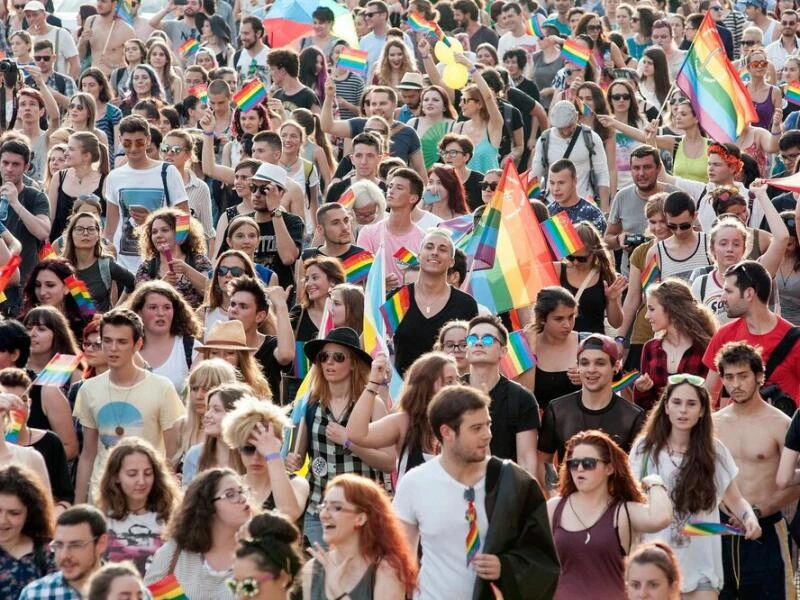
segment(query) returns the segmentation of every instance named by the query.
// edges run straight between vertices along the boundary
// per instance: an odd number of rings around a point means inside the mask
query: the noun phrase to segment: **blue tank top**
[[[492,145],[489,139],[489,134],[487,129],[486,135],[474,148],[474,152],[471,160],[467,163],[467,167],[472,170],[484,174],[489,170],[499,168],[498,149]]]

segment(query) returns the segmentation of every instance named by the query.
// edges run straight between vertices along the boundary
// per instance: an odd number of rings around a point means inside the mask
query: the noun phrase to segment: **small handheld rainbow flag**
[[[359,283],[365,280],[373,264],[373,257],[367,250],[353,255],[342,261],[348,283]]]
[[[12,443],[17,443],[19,439],[19,434],[25,421],[25,415],[22,411],[16,410],[11,410],[9,413],[9,424],[5,432],[5,441]]]
[[[22,261],[21,256],[14,254],[4,266],[0,267],[0,303],[4,302],[6,299],[4,292],[8,285],[11,278]]]
[[[560,55],[565,60],[572,63],[581,68],[585,68],[587,66],[590,56],[590,50],[573,39],[569,38],[564,41]]]
[[[73,372],[79,365],[82,358],[82,354],[74,355],[62,354],[56,353],[49,363],[43,369],[35,379],[32,385],[51,386],[60,387],[66,384],[70,379]]]
[[[540,224],[546,238],[557,259],[560,260],[582,249],[584,245],[569,217],[566,212],[561,212]]]
[[[180,246],[181,244],[185,242],[188,237],[190,228],[190,215],[186,213],[182,213],[176,216],[175,241],[176,245]]]
[[[199,84],[188,89],[188,95],[197,97],[199,99],[205,104],[208,104],[208,94],[207,92],[208,84]]]
[[[507,354],[501,359],[500,366],[502,372],[505,377],[512,379],[516,377],[535,366],[535,361],[526,337],[523,330],[515,331],[509,333],[507,347]]]
[[[640,373],[638,370],[634,370],[625,375],[619,380],[612,384],[612,389],[614,393],[618,393],[621,391],[634,384],[636,380],[640,377]]]
[[[796,81],[787,85],[785,92],[785,99],[790,102],[794,104],[800,105],[800,81]]]
[[[71,275],[64,280],[82,315],[87,316],[93,316],[96,312],[96,307],[85,283],[74,275]]]
[[[438,23],[433,23],[435,30],[435,37],[440,41],[442,41],[444,45],[448,47],[452,47],[452,45]]]
[[[649,286],[657,282],[660,277],[660,273],[656,256],[654,254],[641,275],[641,283],[642,291],[645,292]]]
[[[682,534],[689,536],[701,536],[724,535],[733,535],[742,536],[746,533],[743,530],[728,524],[712,522],[689,522],[684,527]]]
[[[576,102],[579,110],[582,116],[587,117],[592,115],[592,111],[588,104],[583,101],[579,98],[576,98]]]
[[[50,243],[45,243],[41,248],[38,256],[40,262],[48,259],[57,258],[57,255],[54,250]]]
[[[338,203],[342,205],[346,208],[352,208],[355,202],[355,194],[351,186],[342,194],[338,200]]]
[[[115,16],[131,26],[133,26],[134,22],[134,17],[132,4],[130,0],[119,0],[117,4],[116,12]]]
[[[537,176],[530,175],[527,181],[527,194],[529,199],[533,198],[537,198],[541,196],[542,191],[539,179]]]
[[[337,67],[361,76],[366,75],[368,68],[368,52],[352,48],[344,48],[339,57],[337,63]]]
[[[188,38],[178,49],[179,54],[185,58],[187,58],[195,54],[199,50],[200,46],[199,42],[193,38]]]
[[[268,95],[267,91],[262,82],[258,79],[253,79],[242,87],[232,98],[237,107],[243,112],[251,109],[265,100]]]
[[[156,582],[147,586],[152,596],[153,600],[188,600],[182,587],[178,581],[174,573],[173,572]]]
[[[418,256],[412,252],[404,247],[402,247],[395,252],[393,256],[401,263],[407,267],[414,267],[419,265]]]
[[[410,306],[410,294],[408,286],[404,286],[379,308],[387,328],[387,335],[393,335],[402,321]]]
[[[542,14],[536,14],[531,16],[527,24],[528,29],[529,27],[530,34],[534,35],[542,40],[546,37],[543,31],[542,26],[545,18]]]
[[[436,34],[436,29],[432,23],[427,20],[417,11],[411,11],[408,16],[407,23],[410,29],[427,34]]]
[[[309,361],[304,352],[304,348],[305,342],[297,341],[295,343],[296,348],[294,362],[294,376],[302,379],[308,374],[310,366]]]

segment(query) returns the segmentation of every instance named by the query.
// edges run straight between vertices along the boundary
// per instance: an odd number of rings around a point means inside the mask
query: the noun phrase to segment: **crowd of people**
[[[0,414],[6,435],[0,438],[0,600],[126,600],[143,598],[360,600],[525,599],[795,599],[795,548],[800,539],[800,252],[798,218],[800,34],[797,0],[640,0],[634,5],[614,0],[493,0],[324,0],[303,21],[283,3],[172,0],[145,15],[140,0],[101,0],[79,7],[74,25],[47,0],[0,2]],[[492,219],[485,206],[515,192],[517,206],[541,222],[562,212],[573,225],[578,249],[547,266],[556,284],[540,288],[533,304],[497,314],[471,280],[479,262],[465,232]],[[698,30],[718,40],[758,117],[731,140],[712,140],[696,96],[674,85]],[[395,321],[375,322],[376,303],[402,307]],[[267,92],[254,105],[238,92],[256,82]],[[52,364],[76,357],[54,385]],[[447,43],[427,35],[420,23],[436,23]],[[364,56],[365,69],[338,57]],[[509,368],[521,351],[528,369]],[[589,57],[575,63],[574,47]]]

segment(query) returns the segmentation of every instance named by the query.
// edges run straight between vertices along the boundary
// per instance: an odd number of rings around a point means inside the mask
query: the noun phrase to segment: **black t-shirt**
[[[301,305],[297,304],[291,309],[290,314],[291,325],[294,332],[296,332],[295,337],[295,342],[306,342],[315,339],[319,333],[319,329],[313,322],[308,312]]]
[[[351,244],[347,251],[341,255],[333,257],[343,261],[352,256],[366,251],[366,250],[354,244]],[[319,247],[307,248],[302,252],[301,259],[304,261],[310,258],[313,258],[317,256],[328,256],[320,251],[321,246]]]
[[[796,452],[800,452],[800,410],[797,410],[793,416],[785,438],[785,448],[789,449]]]
[[[58,501],[74,502],[74,490],[71,480],[64,447],[58,435],[50,431],[45,431],[45,435],[31,446],[43,456],[48,472],[53,497]]]
[[[417,151],[421,151],[421,145],[419,137],[416,131],[412,128],[398,121],[394,121],[391,125],[389,141],[389,150],[390,156],[399,158],[406,163],[410,163],[411,158]],[[359,117],[348,120],[351,138],[363,132],[366,123],[368,119]]]
[[[536,102],[541,102],[540,93],[539,89],[535,82],[526,78],[522,78],[520,82],[515,84],[515,88],[510,89],[516,89],[523,92]],[[509,100],[516,105],[516,104],[509,93]],[[523,107],[519,107],[521,111],[524,115]]]
[[[280,285],[285,288],[294,283],[294,263],[285,266],[278,255],[277,240],[272,220],[259,223],[260,235],[260,241],[255,253],[255,262],[270,268],[277,274]],[[284,213],[283,218],[290,236],[298,248],[301,251],[305,226],[301,218],[291,213]]]
[[[519,108],[509,102],[499,100],[499,107],[504,120],[503,133],[499,150],[499,157],[502,158],[509,154],[512,147],[513,137],[513,133],[519,129],[523,129],[523,139],[524,137],[524,130],[522,114]]]
[[[479,207],[484,206],[480,185],[483,180],[483,174],[477,171],[471,171],[466,181],[463,182],[467,198],[467,202],[471,212]]]
[[[584,406],[581,399],[583,392],[579,390],[550,402],[544,411],[538,442],[539,451],[557,456],[560,462],[563,458],[566,444],[571,437],[577,433],[591,429],[599,429],[609,434],[626,453],[630,451],[631,446],[644,422],[645,414],[641,408],[613,393],[611,401],[605,408],[598,410],[590,410]]]
[[[301,90],[294,94],[290,95],[286,94],[283,90],[279,90],[272,95],[282,102],[286,111],[290,112],[298,108],[305,108],[310,110],[314,106],[320,106],[320,103],[315,93],[309,88],[304,86]]]
[[[261,346],[256,352],[254,356],[270,386],[273,396],[274,403],[279,404],[281,400],[279,396],[280,390],[281,373],[292,374],[292,364],[284,365],[279,364],[274,355],[278,341],[278,337],[268,335]]]
[[[530,154],[527,143],[531,135],[533,123],[531,113],[535,107],[536,101],[532,96],[520,88],[508,88],[506,93],[509,103],[513,105],[520,113],[523,131],[523,153],[518,165],[527,165]],[[526,80],[535,88],[536,86],[532,81]],[[538,87],[536,93],[538,97]]]
[[[134,290],[135,282],[135,275],[109,257],[104,257],[94,262],[89,268],[77,272],[78,277],[85,283],[99,312],[107,312],[111,307],[111,287],[106,287],[101,271],[100,260],[108,260],[110,278],[111,282],[117,283],[118,292],[121,297],[123,291],[130,293]]]
[[[410,306],[394,335],[395,355],[395,365],[401,376],[419,356],[432,350],[439,330],[448,321],[461,319],[468,321],[478,314],[477,304],[474,298],[468,294],[456,288],[451,287],[450,297],[442,310],[438,313],[427,318],[422,314],[415,301],[414,283],[408,285],[410,298]],[[401,287],[388,296],[393,296]]]

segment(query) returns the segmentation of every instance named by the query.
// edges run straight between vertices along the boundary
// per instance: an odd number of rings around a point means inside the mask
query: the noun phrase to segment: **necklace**
[[[667,442],[668,457],[670,461],[676,469],[680,469],[682,466],[684,454],[674,451]],[[680,463],[676,463],[672,456],[680,454],[682,458],[681,457]]]
[[[115,435],[122,437],[125,433],[125,429],[122,424],[122,417],[121,413],[129,402],[130,395],[134,388],[137,384],[139,379],[139,374],[138,371],[134,380],[128,388],[124,400],[115,403],[113,414],[116,424],[114,431]],[[110,376],[109,374],[108,383],[108,397],[110,402],[111,396],[111,383]]]
[[[568,498],[568,503],[573,513],[579,522],[586,532],[586,538],[584,544],[588,544],[591,539],[591,535],[590,530],[596,525],[600,518],[597,519],[591,526],[587,526],[580,517],[574,507],[572,503],[572,494]],[[605,510],[611,502],[611,497],[606,502],[606,503],[602,512],[601,513],[601,517]]]
[[[787,287],[787,283],[789,279],[793,273],[793,268],[790,272],[788,276],[785,276],[784,273],[783,266],[782,266],[778,269],[778,273],[780,276],[781,281],[781,285],[782,289]]]

